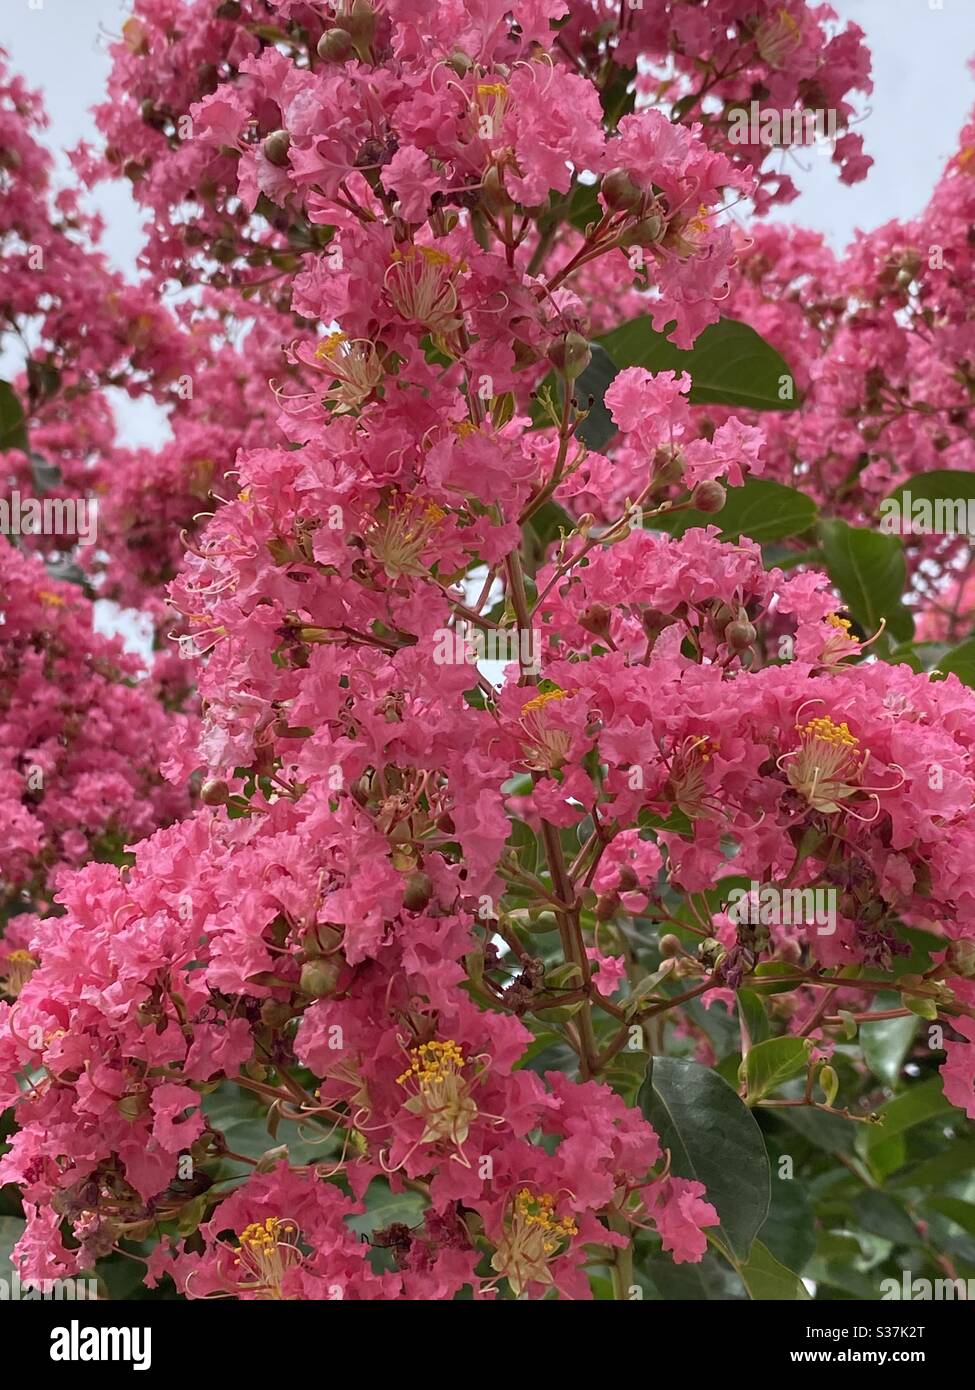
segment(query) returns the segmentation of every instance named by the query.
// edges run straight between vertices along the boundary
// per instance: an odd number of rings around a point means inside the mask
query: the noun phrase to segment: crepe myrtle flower
[[[870,756],[869,750],[862,750],[860,739],[852,733],[846,721],[835,722],[830,715],[817,715],[802,723],[802,711],[810,704],[823,704],[819,700],[804,702],[797,717],[796,731],[799,737],[799,746],[776,759],[777,767],[785,770],[789,783],[806,801],[814,811],[825,814],[845,813],[858,820],[873,821],[880,815],[880,793],[896,790],[906,780],[900,767],[891,768],[901,778],[891,786],[874,788],[863,784],[862,775]],[[841,805],[860,795],[868,796],[875,804],[874,815],[863,817],[849,805]]]
[[[384,1157],[380,1160],[385,1171],[393,1172],[403,1167],[422,1145],[438,1145],[454,1159],[466,1167],[471,1165],[465,1149],[472,1125],[480,1118],[495,1126],[504,1125],[503,1116],[482,1114],[473,1092],[489,1070],[490,1058],[486,1055],[465,1057],[464,1048],[452,1039],[434,1039],[416,1043],[407,1049],[408,1066],[396,1079],[396,1084],[406,1091],[408,1097],[401,1102],[403,1110],[421,1119],[423,1126],[420,1136],[392,1168],[388,1168]]]
[[[513,1294],[518,1298],[531,1283],[549,1287],[555,1282],[550,1265],[566,1252],[574,1237],[580,1233],[573,1215],[560,1215],[557,1195],[550,1192],[537,1192],[526,1186],[518,1190],[509,1201],[504,1218],[504,1231],[491,1260],[491,1268],[507,1280]]]

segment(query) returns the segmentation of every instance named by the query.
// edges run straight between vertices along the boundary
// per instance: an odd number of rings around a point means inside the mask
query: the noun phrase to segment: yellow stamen
[[[540,693],[528,700],[522,708],[522,716],[541,709],[553,701],[561,701],[568,698],[568,693],[558,688]]]
[[[830,744],[846,746],[855,749],[859,747],[859,741],[851,732],[846,722],[837,724],[828,716],[819,716],[808,721],[801,731],[802,738],[815,738],[820,739]]]

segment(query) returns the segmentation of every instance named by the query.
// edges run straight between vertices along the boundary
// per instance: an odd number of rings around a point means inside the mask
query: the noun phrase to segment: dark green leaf
[[[26,1222],[22,1217],[4,1216],[0,1218],[0,1278],[10,1283],[14,1271],[11,1261],[11,1254],[14,1247],[21,1238],[26,1228]]]
[[[721,1220],[720,1233],[738,1258],[746,1260],[754,1238],[767,1217],[770,1199],[770,1170],[763,1137],[755,1118],[727,1083],[711,1070],[693,1062],[657,1056],[638,1098],[644,1114],[657,1131],[662,1144],[671,1151],[672,1173],[704,1183],[707,1200],[715,1206]]]
[[[5,381],[0,381],[0,452],[11,449],[17,449],[28,452],[28,441],[25,415],[20,401],[10,384]]]
[[[805,1183],[796,1178],[788,1179],[777,1177],[773,1164],[771,1205],[768,1217],[760,1232],[762,1243],[775,1258],[792,1270],[803,1271],[815,1248],[814,1211]]]
[[[917,1125],[935,1117],[958,1113],[945,1097],[940,1076],[935,1076],[910,1088],[902,1094],[885,1103],[877,1113],[883,1117],[883,1125],[859,1127],[856,1144],[857,1152],[873,1166],[879,1149],[892,1139]]]
[[[944,1152],[925,1159],[898,1173],[891,1185],[899,1188],[917,1189],[926,1192],[959,1178],[968,1177],[975,1169],[975,1141],[961,1142],[955,1140]]]
[[[572,393],[580,410],[588,411],[587,418],[576,428],[575,437],[597,452],[603,449],[618,431],[604,403],[604,395],[618,372],[618,368],[604,349],[596,342],[591,347],[592,357],[590,362],[573,384]]]
[[[955,674],[965,684],[975,689],[975,638],[969,638],[950,650],[937,661],[937,671],[943,675]]]
[[[975,1237],[975,1205],[962,1199],[948,1195],[937,1195],[927,1199],[924,1205],[953,1221],[970,1235]]]
[[[923,1243],[915,1225],[898,1201],[891,1195],[878,1191],[866,1191],[853,1202],[853,1209],[859,1225],[863,1230],[876,1235],[897,1245],[918,1245]]]
[[[744,1019],[750,1041],[753,1045],[764,1041],[769,1037],[770,1027],[768,1015],[762,997],[750,989],[740,989],[737,994],[738,1007]]]
[[[885,535],[875,530],[851,527],[841,520],[832,519],[819,522],[819,534],[830,578],[840,591],[852,615],[868,635],[873,635],[885,619],[890,633],[900,641],[908,641],[913,636],[913,619],[902,603],[906,572],[902,543],[898,537]]]
[[[632,366],[640,366],[654,373],[666,370],[690,373],[692,385],[689,397],[692,404],[714,404],[743,407],[755,410],[790,410],[798,407],[797,399],[783,399],[780,393],[784,379],[794,380],[788,366],[778,352],[747,324],[731,318],[723,318],[703,330],[691,349],[678,349],[665,335],[653,329],[649,316],[642,316],[626,323],[598,340],[607,351],[619,370]]]
[[[814,524],[817,518],[817,508],[813,500],[802,493],[772,480],[757,478],[748,480],[743,486],[728,489],[724,508],[719,513],[709,514],[692,509],[670,513],[666,512],[647,518],[646,526],[679,537],[692,527],[715,525],[721,529],[721,540],[736,541],[742,536],[762,543],[802,534]]]

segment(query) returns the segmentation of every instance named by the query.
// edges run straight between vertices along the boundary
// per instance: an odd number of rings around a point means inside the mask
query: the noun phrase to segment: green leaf
[[[859,1225],[867,1232],[874,1234],[897,1245],[918,1245],[923,1243],[915,1225],[898,1201],[886,1192],[868,1191],[857,1197],[853,1204],[853,1209]]]
[[[576,428],[575,437],[594,450],[601,452],[617,432],[617,428],[604,403],[604,394],[620,370],[604,349],[595,342],[591,346],[592,360],[572,385],[572,394],[580,410],[588,410],[587,418]]]
[[[641,366],[654,373],[667,370],[690,373],[692,383],[688,399],[695,405],[712,404],[742,407],[753,410],[795,410],[798,400],[781,400],[779,393],[783,379],[794,380],[783,358],[748,325],[727,317],[703,330],[692,349],[679,349],[652,326],[649,316],[635,318],[591,343],[592,362],[573,384],[572,393],[583,411],[592,396],[593,404],[588,417],[575,433],[592,449],[603,450],[617,432],[604,402],[604,393],[619,372],[628,366]],[[535,427],[552,424],[537,399],[532,413]],[[555,395],[556,374],[551,372],[535,391],[538,397],[547,389]],[[787,531],[768,536],[772,539],[796,533]]]
[[[917,1017],[935,1021],[938,1017],[938,1008],[936,1002],[930,997],[907,993],[903,993],[902,997],[904,1007],[908,1008]]]
[[[763,1244],[755,1240],[749,1260],[738,1269],[750,1298],[756,1301],[801,1301],[810,1299],[810,1295],[798,1276],[779,1262]]]
[[[815,1248],[815,1214],[806,1184],[803,1180],[778,1178],[773,1171],[771,1204],[768,1217],[760,1232],[762,1243],[775,1258],[792,1270],[803,1271]]]
[[[427,1203],[423,1195],[410,1191],[395,1193],[390,1190],[388,1183],[381,1179],[374,1179],[370,1184],[365,1198],[366,1212],[347,1218],[347,1225],[358,1235],[371,1235],[374,1231],[398,1222],[413,1227],[421,1221]]]
[[[770,1023],[762,997],[750,989],[739,989],[737,996],[738,1008],[744,1020],[752,1045],[764,1042],[770,1035]]]
[[[603,210],[598,197],[600,184],[597,180],[591,183],[578,183],[572,192],[569,201],[566,217],[573,227],[584,233],[589,225],[600,220]]]
[[[692,823],[685,813],[676,807],[664,818],[645,807],[638,813],[637,822],[641,830],[661,830],[669,832],[673,832],[686,837],[692,837],[694,832]]]
[[[901,1189],[916,1189],[926,1192],[959,1178],[968,1178],[975,1169],[975,1141],[961,1142],[956,1139],[946,1151],[928,1158],[898,1173],[891,1185]]]
[[[17,449],[28,452],[28,440],[24,410],[18,397],[9,383],[0,380],[0,452],[11,449]]]
[[[886,1102],[877,1113],[884,1118],[881,1125],[859,1127],[856,1143],[857,1152],[874,1167],[878,1151],[892,1139],[919,1124],[938,1116],[958,1113],[945,1097],[941,1077],[936,1076],[911,1087],[902,1094]]]
[[[746,1260],[754,1238],[767,1217],[770,1200],[770,1170],[763,1137],[755,1118],[729,1085],[710,1069],[693,1062],[659,1056],[653,1060],[639,1098],[641,1109],[660,1137],[661,1144],[671,1151],[671,1172],[704,1183],[707,1199],[717,1210],[721,1223],[719,1232],[738,1259]]]
[[[832,1155],[852,1156],[854,1151],[854,1125],[843,1117],[816,1110],[796,1107],[778,1109],[770,1112],[782,1123],[802,1136],[807,1142]]]
[[[647,1280],[657,1298],[664,1301],[725,1301],[739,1296],[740,1291],[734,1271],[710,1248],[700,1262],[676,1265],[669,1253],[645,1254],[643,1241],[637,1241],[637,1273]]]
[[[770,1092],[805,1069],[812,1045],[809,1040],[796,1037],[780,1037],[768,1039],[751,1048],[741,1067],[741,1077],[746,1083],[748,1104],[754,1104]]]
[[[788,962],[776,961],[760,962],[756,967],[752,977],[751,987],[763,997],[792,990],[798,986],[804,974],[800,967]],[[767,975],[779,983],[764,984],[764,979]],[[789,983],[789,977],[794,977],[794,983]]]
[[[631,1017],[640,1007],[644,1000],[656,990],[661,983],[675,969],[677,962],[672,957],[663,960],[657,969],[643,977],[633,989],[626,1001],[624,1011],[627,1018]]]
[[[575,521],[565,509],[555,502],[550,501],[545,504],[533,515],[528,523],[536,538],[540,552],[543,556],[549,544],[559,538],[560,532],[570,534],[574,529]]]
[[[793,410],[800,403],[795,398],[783,400],[780,395],[782,377],[794,380],[786,363],[779,353],[748,325],[731,318],[723,318],[703,331],[691,349],[678,349],[665,335],[653,329],[649,316],[640,316],[598,339],[620,370],[633,366],[640,366],[654,373],[667,370],[690,373],[692,384],[689,399],[693,405],[714,404],[743,407],[755,410]]]
[[[840,591],[851,613],[867,635],[873,635],[885,619],[890,633],[900,641],[908,641],[913,635],[913,619],[902,602],[906,573],[902,543],[899,537],[885,535],[875,530],[850,527],[840,519],[819,521],[819,534],[828,572],[832,581]]]
[[[690,528],[714,524],[721,528],[720,540],[736,541],[743,535],[757,542],[762,543],[802,534],[815,524],[818,515],[815,502],[801,492],[772,480],[757,478],[748,480],[743,486],[727,489],[726,503],[720,512],[709,514],[693,509],[648,517],[646,525],[679,538]]]
[[[948,1195],[937,1195],[927,1199],[924,1205],[953,1221],[970,1235],[975,1237],[975,1205],[962,1199]]]
[[[529,873],[534,873],[537,864],[538,852],[538,844],[535,834],[525,822],[511,819],[511,831],[506,844],[516,852],[520,866]]]
[[[889,1087],[895,1088],[899,1080],[904,1062],[911,1049],[919,1025],[916,1016],[912,1016],[861,1024],[859,1031],[859,1038],[865,1060],[872,1073]],[[874,1008],[878,1011],[899,1007],[899,996],[893,993],[878,995],[874,1001]]]
[[[936,672],[944,676],[954,674],[966,685],[975,688],[975,636],[964,641],[949,651],[937,661]]]

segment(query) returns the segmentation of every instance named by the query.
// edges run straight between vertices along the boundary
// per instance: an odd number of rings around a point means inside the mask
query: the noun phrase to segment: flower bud
[[[319,958],[307,962],[302,966],[300,978],[300,988],[302,992],[316,998],[328,996],[334,991],[342,968],[341,964],[336,958]]]
[[[675,958],[681,954],[682,948],[679,939],[673,934],[666,934],[660,938],[659,945],[660,955],[665,959]]]
[[[579,623],[587,631],[604,638],[609,636],[612,611],[607,605],[597,602],[584,609],[579,615]]]
[[[731,648],[736,651],[742,651],[752,647],[757,637],[757,632],[754,626],[746,620],[738,619],[727,625],[724,631],[724,639]]]
[[[706,480],[697,484],[692,494],[691,503],[696,509],[708,514],[715,514],[721,511],[725,505],[727,494],[723,485],[715,480]]]
[[[604,175],[599,189],[607,206],[611,211],[622,211],[632,209],[642,196],[641,190],[633,183],[626,171],[620,168],[615,168]]]
[[[368,61],[370,47],[374,39],[376,26],[376,13],[368,0],[353,0],[347,11],[342,17],[342,26],[348,33],[358,56],[364,61]]]
[[[279,129],[268,135],[264,143],[264,152],[266,157],[271,164],[281,168],[287,166],[289,161],[290,135],[286,129]]]
[[[825,1064],[820,1068],[818,1080],[824,1094],[827,1106],[832,1106],[836,1098],[839,1088],[839,1078],[834,1068],[830,1064]]]
[[[662,218],[656,214],[650,214],[638,222],[632,227],[623,232],[620,241],[621,246],[626,247],[640,246],[647,248],[654,246],[660,241],[666,226]]]
[[[684,459],[679,450],[667,448],[658,450],[653,461],[653,481],[656,486],[673,485],[681,482],[684,471]]]
[[[460,50],[454,50],[450,57],[446,62],[446,66],[452,69],[457,75],[462,77],[466,75],[470,70],[473,65],[473,60],[465,53]]]
[[[554,341],[549,350],[549,360],[559,373],[569,381],[575,380],[591,362],[591,351],[587,340],[579,333],[569,332]]]
[[[203,783],[200,794],[201,801],[208,806],[219,806],[226,803],[230,796],[228,784],[223,779],[210,779]]]
[[[149,1100],[145,1090],[123,1095],[116,1100],[116,1108],[119,1114],[129,1123],[134,1123],[139,1117],[147,1112],[149,1108]]]
[[[278,1029],[284,1026],[291,1018],[293,1012],[292,1005],[271,999],[265,999],[261,1006],[260,1015],[262,1023],[271,1028]]]
[[[353,43],[351,34],[345,28],[334,28],[326,31],[318,41],[317,52],[320,58],[329,62],[344,62],[351,54],[353,50]]]
[[[494,214],[501,214],[509,212],[514,205],[505,188],[503,179],[499,169],[495,164],[491,164],[485,172],[482,183],[482,196],[485,206]]]
[[[403,898],[403,907],[410,912],[419,912],[425,909],[433,896],[433,884],[431,878],[425,872],[419,871],[410,875],[406,883]]]
[[[524,923],[525,928],[533,934],[542,934],[558,930],[558,920],[552,911],[544,910]]]

